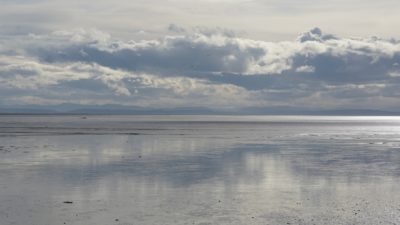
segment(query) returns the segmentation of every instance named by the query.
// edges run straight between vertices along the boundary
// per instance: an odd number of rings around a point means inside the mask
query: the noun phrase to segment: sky
[[[0,108],[20,106],[73,104],[86,105],[118,105],[151,108],[201,107],[235,112],[242,109],[284,107],[315,110],[368,109],[400,112],[400,29],[400,0],[373,1],[369,0],[229,0],[129,0],[112,1],[108,0],[89,1],[67,0],[0,0]]]

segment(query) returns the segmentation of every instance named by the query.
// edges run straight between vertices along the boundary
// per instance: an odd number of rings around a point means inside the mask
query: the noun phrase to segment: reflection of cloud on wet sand
[[[382,221],[391,221],[396,218],[387,215],[397,215],[399,172],[399,162],[398,140],[395,127],[362,126],[339,124],[307,125],[303,123],[239,123],[231,125],[210,123],[207,129],[178,130],[189,133],[184,135],[176,134],[174,130],[163,130],[163,134],[141,135],[69,135],[0,137],[5,148],[13,147],[10,152],[0,153],[3,157],[0,167],[4,174],[0,178],[0,199],[12,207],[0,206],[0,210],[14,218],[23,213],[39,224],[51,224],[59,220],[79,224],[102,224],[115,214],[119,220],[128,224],[158,224],[162,222],[178,224],[191,223],[246,224],[250,221],[260,225],[267,221],[271,224],[318,224],[329,221],[333,224],[347,224],[349,220],[361,224],[378,224]],[[18,222],[29,223],[24,216]],[[63,204],[64,201],[73,201],[70,205]],[[350,127],[354,127],[347,133],[343,133]],[[45,215],[39,218],[35,212]],[[172,131],[174,135],[164,135]],[[13,221],[5,220],[8,225]]]

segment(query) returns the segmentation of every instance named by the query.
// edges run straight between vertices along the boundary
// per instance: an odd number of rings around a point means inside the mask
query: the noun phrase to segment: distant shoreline
[[[321,114],[315,113],[298,113],[292,114],[288,113],[276,114],[234,114],[236,113],[227,114],[229,113],[221,114],[216,113],[212,114],[184,114],[176,113],[178,114],[155,113],[0,113],[0,116],[357,116],[361,117],[366,116],[383,116],[381,117],[390,116],[400,116],[400,113],[392,113],[370,114],[354,114],[350,113],[346,114],[346,113],[339,114],[319,113]]]

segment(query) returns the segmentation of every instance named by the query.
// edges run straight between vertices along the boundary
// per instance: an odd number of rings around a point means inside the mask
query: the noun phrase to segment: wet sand
[[[89,225],[130,224],[340,224],[400,224],[400,117],[283,117],[147,116],[88,116],[84,119],[80,116],[0,116],[0,224],[46,225],[63,224]]]

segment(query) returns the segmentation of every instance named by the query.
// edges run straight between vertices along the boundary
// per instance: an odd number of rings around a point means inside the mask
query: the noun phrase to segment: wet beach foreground
[[[400,224],[400,117],[233,116],[0,116],[0,225],[43,225],[72,224],[76,225],[143,224],[301,224]]]

